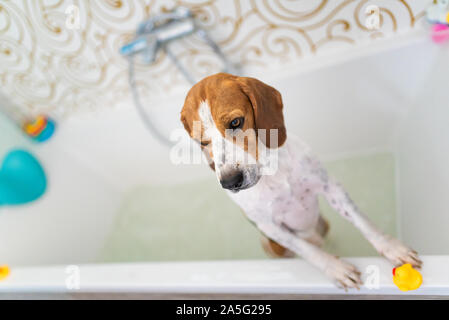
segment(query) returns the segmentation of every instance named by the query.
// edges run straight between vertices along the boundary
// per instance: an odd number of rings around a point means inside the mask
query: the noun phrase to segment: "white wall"
[[[26,265],[93,262],[103,245],[105,237],[110,229],[120,201],[120,193],[116,190],[95,172],[63,149],[65,142],[57,133],[53,139],[44,145],[33,145],[29,143],[17,143],[14,147],[24,147],[35,155],[46,171],[48,182],[48,189],[42,198],[35,202],[23,206],[5,207],[0,208],[0,262],[14,266]]]
[[[405,119],[401,133],[397,142],[398,148],[399,182],[401,214],[401,231],[404,239],[422,253],[431,254],[449,254],[449,169],[449,102],[448,78],[449,72],[448,47],[442,48],[438,59],[434,60],[433,68],[428,76],[421,89],[414,108],[410,110]]]

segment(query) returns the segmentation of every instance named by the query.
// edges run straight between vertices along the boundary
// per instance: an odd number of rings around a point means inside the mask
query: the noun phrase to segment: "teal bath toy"
[[[13,150],[6,155],[0,168],[0,206],[5,205],[18,205],[28,203],[41,197],[45,192],[47,185],[47,181],[44,170],[34,156],[32,156],[29,152],[22,150]]]

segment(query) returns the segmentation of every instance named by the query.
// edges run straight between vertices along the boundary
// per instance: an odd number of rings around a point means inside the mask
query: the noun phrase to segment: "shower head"
[[[174,40],[193,34],[196,30],[195,24],[192,16],[190,10],[183,8],[178,8],[169,13],[159,15],[151,18],[141,23],[137,30],[135,39],[131,42],[120,49],[120,53],[125,56],[128,56],[142,53],[146,63],[152,63],[156,58],[158,51],[166,44]]]
[[[208,36],[207,32],[196,25],[192,12],[187,8],[183,7],[179,7],[170,12],[157,15],[141,23],[138,28],[134,39],[120,49],[120,54],[127,57],[132,57],[138,54],[142,54],[144,62],[149,64],[154,62],[157,56],[158,52],[162,49],[183,74],[189,82],[193,84],[196,82],[188,71],[183,67],[175,56],[166,45],[171,42],[181,38],[195,34],[208,44],[224,63],[224,72],[235,73],[235,70],[216,43]]]

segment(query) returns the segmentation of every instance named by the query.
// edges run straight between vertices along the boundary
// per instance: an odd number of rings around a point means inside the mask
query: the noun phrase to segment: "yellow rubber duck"
[[[421,285],[423,280],[421,275],[418,271],[413,268],[411,264],[404,264],[403,266],[397,267],[393,269],[393,281],[396,286],[402,291],[417,290]]]
[[[0,281],[3,280],[9,276],[10,272],[10,268],[6,265],[0,265]]]

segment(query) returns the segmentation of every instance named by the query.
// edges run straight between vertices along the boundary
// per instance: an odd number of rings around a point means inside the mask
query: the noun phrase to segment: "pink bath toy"
[[[436,43],[443,43],[449,40],[449,26],[445,24],[436,24],[432,26],[432,40]]]

